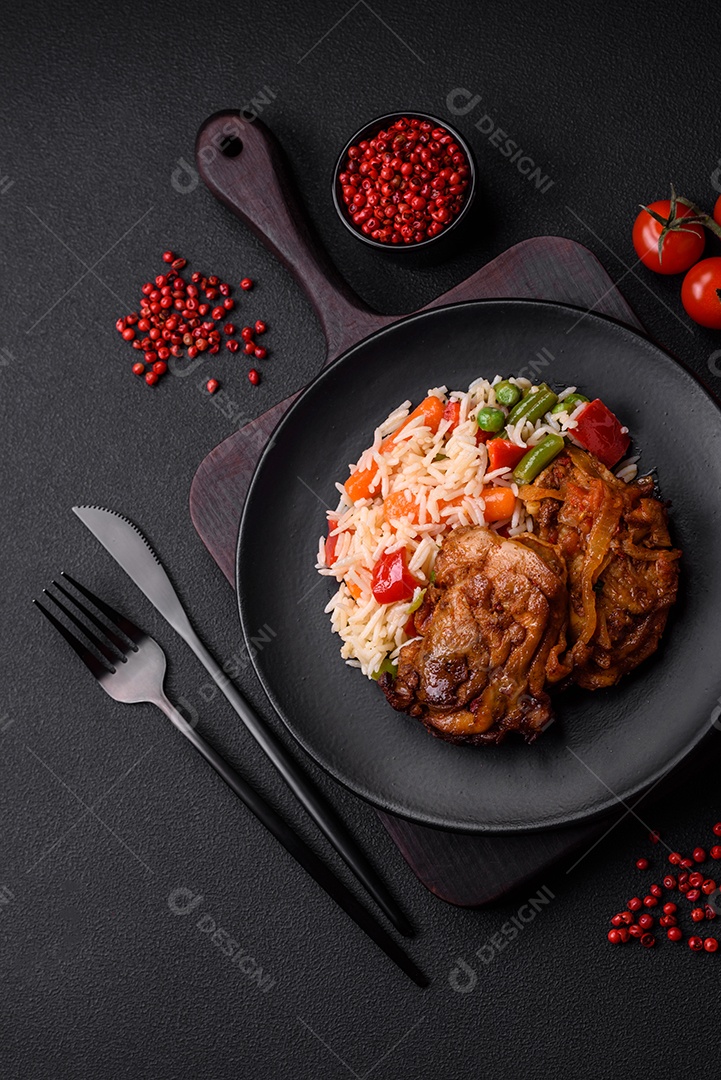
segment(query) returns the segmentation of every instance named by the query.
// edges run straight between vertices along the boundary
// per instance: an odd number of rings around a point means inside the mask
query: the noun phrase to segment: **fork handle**
[[[382,880],[338,817],[314,787],[297,762],[271,730],[266,727],[246,702],[206,648],[186,618],[180,632],[252,735],[273,763],[308,814],[316,823],[332,845],[398,931],[408,937],[414,936],[414,929]]]
[[[182,734],[186,737],[253,814],[325,891],[382,950],[402,970],[418,985],[424,987],[428,985],[428,980],[411,959],[332,871],[249,783],[242,778],[193,728],[163,694],[154,701]]]

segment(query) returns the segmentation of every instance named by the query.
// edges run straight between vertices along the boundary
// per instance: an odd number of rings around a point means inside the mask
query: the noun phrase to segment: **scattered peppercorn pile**
[[[231,286],[215,275],[205,276],[198,272],[192,273],[190,282],[179,274],[187,265],[187,260],[167,250],[161,257],[170,268],[150,282],[142,284],[139,310],[118,319],[115,326],[121,336],[144,356],[131,366],[133,373],[143,377],[149,386],[154,386],[167,371],[169,358],[187,356],[191,361],[206,350],[210,356],[219,354],[224,334],[226,348],[233,354],[240,350],[240,342],[236,339],[237,327],[231,322],[224,322],[235,307]],[[266,347],[256,345],[255,336],[266,332],[267,325],[258,319],[253,326],[244,326],[240,332],[244,354],[257,360],[264,360],[268,354]],[[252,385],[259,385],[260,373],[252,367],[247,376]],[[220,385],[216,378],[210,378],[206,384],[208,393],[214,393]],[[245,276],[240,282],[240,288],[246,292],[253,288],[253,281]]]
[[[449,226],[462,210],[471,176],[469,161],[459,145],[447,130],[428,121],[402,117],[372,138],[351,146],[339,177],[343,200],[353,223],[367,236],[376,241],[395,245],[420,243],[433,237]]]
[[[673,850],[668,856],[668,862],[678,870],[663,877],[663,886],[652,883],[645,898],[634,896],[627,903],[627,909],[616,914],[610,920],[612,927],[607,936],[612,945],[626,943],[632,938],[638,939],[644,947],[653,947],[657,940],[653,932],[656,918],[649,912],[662,902],[665,890],[679,893],[679,902],[683,897],[691,905],[690,916],[693,923],[715,920],[717,916],[716,906],[709,900],[719,891],[716,880],[695,869],[708,860],[721,860],[721,844],[714,844],[708,853],[701,845],[695,848],[690,859]],[[665,930],[668,941],[681,942],[685,935],[678,925],[679,905],[671,901],[662,904],[662,913],[658,918],[659,927]],[[717,937],[692,934],[687,939],[688,946],[694,951],[716,952],[720,946]],[[641,857],[636,862],[636,867],[642,871],[648,870],[650,864],[648,859]],[[721,839],[721,821],[712,826],[714,836]],[[658,833],[651,833],[650,840],[656,845],[659,840]]]

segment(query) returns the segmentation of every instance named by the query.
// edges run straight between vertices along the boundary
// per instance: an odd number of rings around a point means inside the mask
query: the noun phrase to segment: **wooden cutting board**
[[[403,317],[383,315],[369,309],[346,285],[315,238],[297,200],[277,142],[261,121],[243,125],[236,112],[220,112],[209,118],[199,132],[196,149],[198,169],[209,189],[262,240],[287,268],[310,299],[327,341],[327,364],[374,331]],[[463,906],[476,906],[498,898],[552,865],[591,843],[614,819],[524,836],[483,836],[449,832],[418,825],[381,811],[377,814],[419,880],[443,900]],[[641,324],[594,255],[577,242],[559,237],[536,237],[515,245],[420,311],[466,300],[508,297],[553,300],[604,313],[641,332]],[[196,530],[231,585],[235,588],[235,551],[242,506],[257,460],[276,425],[296,395],[279,403],[222,442],[200,464],[190,488],[190,514]]]

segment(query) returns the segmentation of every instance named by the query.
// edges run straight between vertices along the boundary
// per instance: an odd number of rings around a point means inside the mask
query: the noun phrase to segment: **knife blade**
[[[97,506],[74,506],[73,511],[141,590],[159,612],[183,638],[189,632],[194,634],[191,624],[176,592],[160,560],[140,530],[128,519],[116,512]]]
[[[178,595],[157,555],[145,537],[133,522],[118,512],[95,505],[82,505],[71,508],[76,515],[135,583],[157,610],[193,651],[247,728],[268,756],[310,816],[399,932],[409,937],[415,932],[384,884],[335,813],[326,803],[285,747],[247,704],[230,679],[206,648],[192,626]]]

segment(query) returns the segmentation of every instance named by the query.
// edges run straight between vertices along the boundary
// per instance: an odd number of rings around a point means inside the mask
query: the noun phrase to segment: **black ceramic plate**
[[[334,777],[380,808],[428,825],[482,832],[526,831],[589,818],[645,789],[690,751],[710,728],[721,689],[718,640],[721,617],[721,412],[708,393],[684,368],[648,340],[610,320],[557,304],[509,300],[473,302],[430,311],[401,321],[356,346],[322,372],[286,414],[258,466],[245,505],[239,537],[237,572],[241,621],[264,689],[295,738]],[[591,398],[598,396],[628,425],[641,452],[643,470],[657,469],[662,495],[670,501],[674,541],[684,549],[681,595],[658,653],[611,690],[592,692],[575,690],[556,696],[557,719],[533,746],[511,739],[499,747],[465,748],[435,740],[418,721],[390,709],[377,685],[343,663],[324,608],[336,585],[314,571],[319,536],[325,531],[325,506],[338,504],[334,482],[346,480],[349,465],[369,443],[374,428],[401,400],[421,400],[430,386],[466,387],[477,376],[526,374],[555,386],[576,385]]]

